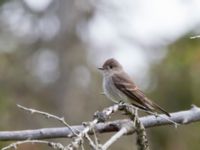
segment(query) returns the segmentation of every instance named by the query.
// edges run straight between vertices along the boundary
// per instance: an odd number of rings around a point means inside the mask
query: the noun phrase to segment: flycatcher
[[[116,60],[112,58],[105,61],[105,62],[101,68],[98,68],[103,71],[103,89],[106,96],[110,99],[115,102],[119,102],[122,101],[130,103],[136,107],[141,109],[144,110],[152,112],[156,112],[156,110],[158,110],[170,117],[170,114],[161,107],[146,97],[143,92],[139,89],[131,79],[129,75],[124,71],[122,65]]]

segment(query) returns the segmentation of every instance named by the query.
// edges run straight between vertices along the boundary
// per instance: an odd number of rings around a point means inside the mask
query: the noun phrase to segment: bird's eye
[[[113,67],[114,66],[110,65],[109,68],[112,69]]]

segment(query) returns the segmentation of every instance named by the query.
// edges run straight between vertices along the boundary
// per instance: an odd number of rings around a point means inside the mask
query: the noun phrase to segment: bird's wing
[[[135,103],[136,107],[138,105],[143,107],[143,109],[147,110],[152,111],[156,109],[160,110],[161,111],[167,115],[169,116],[169,115],[165,110],[155,103],[153,102],[145,96],[145,94],[140,90],[139,89],[134,83],[131,79],[125,72],[121,72],[120,74],[114,74],[112,77],[113,82],[118,90],[119,90],[125,94],[129,99],[133,101],[133,106]]]
[[[125,94],[130,100],[133,100],[133,103],[139,103],[137,104],[141,105],[147,109],[152,109],[147,106],[146,107],[145,101],[146,103],[146,98],[145,96],[132,81],[130,77],[126,74],[124,73],[120,73],[122,74],[114,74],[112,77],[113,82],[118,90]]]

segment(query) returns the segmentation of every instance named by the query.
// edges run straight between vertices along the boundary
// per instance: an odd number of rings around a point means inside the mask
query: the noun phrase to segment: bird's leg
[[[127,110],[126,112],[128,105],[123,101],[125,100],[121,100],[118,102],[119,108],[119,110],[123,110],[122,115],[130,115],[130,114]]]
[[[116,103],[119,105],[119,109],[122,110],[123,110],[125,106],[125,102],[122,100],[120,100]]]
[[[138,116],[138,108],[134,107],[134,113],[137,118]]]
[[[155,117],[157,118],[159,116],[157,112],[154,112]]]
[[[120,105],[124,105],[126,103],[122,100],[121,100],[117,103]]]

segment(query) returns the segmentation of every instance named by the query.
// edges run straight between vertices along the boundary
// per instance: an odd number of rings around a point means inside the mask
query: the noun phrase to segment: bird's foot
[[[124,105],[126,103],[122,100],[121,100],[117,103],[120,105]]]
[[[138,108],[136,107],[134,107],[134,113],[137,118],[138,116]]]

